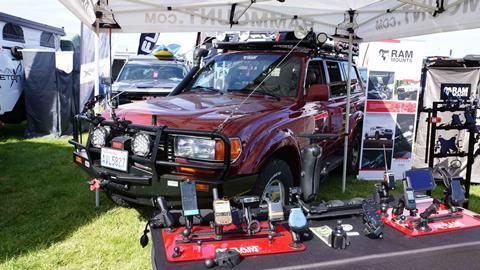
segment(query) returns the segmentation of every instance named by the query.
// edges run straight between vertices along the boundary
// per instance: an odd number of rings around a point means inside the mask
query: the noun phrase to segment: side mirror
[[[102,84],[109,86],[113,85],[112,84],[112,78],[108,76],[103,76],[102,78],[101,76],[101,80],[100,78]]]
[[[201,49],[200,47],[195,49],[193,55],[194,65],[200,65],[201,59],[207,56],[209,52],[209,50],[202,48]]]
[[[305,96],[306,101],[328,101],[330,97],[330,91],[327,85],[323,84],[312,84],[308,90],[306,97]]]

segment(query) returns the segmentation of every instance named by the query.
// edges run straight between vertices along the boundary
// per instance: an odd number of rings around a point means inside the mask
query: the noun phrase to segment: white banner
[[[405,170],[411,169],[411,159],[417,102],[422,62],[424,55],[424,43],[412,41],[390,41],[386,42],[376,42],[368,44],[365,54],[364,64],[368,69],[367,100],[363,125],[362,153],[358,179],[375,180],[383,179],[383,174],[386,169],[394,171],[396,179],[402,179]]]
[[[375,19],[370,21],[366,24],[360,26],[358,35],[366,41],[370,41],[394,38],[398,38],[453,31],[470,29],[479,27],[480,19],[480,0],[468,0],[462,1],[458,6],[448,6],[458,0],[445,0],[446,11],[435,16],[432,16],[433,13],[421,13],[420,7],[414,7],[407,5],[399,9],[400,12],[396,12],[388,13]],[[424,4],[435,4],[435,1],[418,1]]]

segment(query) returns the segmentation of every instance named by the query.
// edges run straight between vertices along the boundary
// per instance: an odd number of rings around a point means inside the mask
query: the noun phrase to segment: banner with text
[[[383,179],[383,174],[386,169],[394,171],[396,179],[402,179],[405,171],[411,168],[412,152],[418,94],[420,87],[420,81],[421,69],[424,51],[424,43],[415,41],[387,41],[385,42],[376,42],[368,44],[365,54],[364,65],[368,69],[367,92],[367,103],[365,107],[360,168],[358,178],[368,180],[376,180]]]

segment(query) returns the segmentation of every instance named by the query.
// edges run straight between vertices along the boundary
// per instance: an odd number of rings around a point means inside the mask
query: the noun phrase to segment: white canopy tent
[[[85,24],[91,26],[97,32],[113,28],[113,32],[135,33],[144,32],[190,32],[258,30],[278,31],[308,29],[318,32],[324,32],[331,36],[347,39],[351,44],[354,40],[361,41],[375,41],[442,32],[468,29],[480,27],[480,0],[331,0],[327,1],[317,0],[97,0],[58,0]],[[344,173],[342,189],[345,190],[346,176],[346,156],[349,138],[345,135],[345,150]],[[350,106],[350,89],[347,89],[346,119],[348,119]],[[349,130],[349,122],[346,120],[346,130]],[[349,59],[350,68],[352,55],[350,52]],[[350,75],[347,86],[350,87]]]

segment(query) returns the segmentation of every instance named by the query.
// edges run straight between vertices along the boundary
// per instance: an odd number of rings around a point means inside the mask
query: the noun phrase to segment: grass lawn
[[[138,240],[146,220],[137,210],[116,207],[102,194],[100,209],[94,209],[94,194],[88,190],[87,177],[72,161],[72,148],[67,142],[67,138],[57,139],[22,139],[24,125],[8,125],[0,131],[0,269],[150,269],[150,246],[144,249],[140,247]],[[372,196],[373,183],[349,179],[346,194],[340,192],[340,177],[336,175],[329,178],[322,188],[322,200]],[[473,186],[470,205],[473,210],[480,211],[480,186]],[[441,196],[439,190],[436,196]]]

